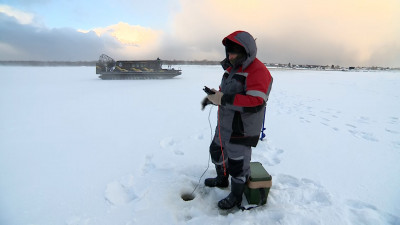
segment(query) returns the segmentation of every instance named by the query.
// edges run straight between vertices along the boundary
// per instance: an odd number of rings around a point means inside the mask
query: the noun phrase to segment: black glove
[[[201,105],[202,106],[201,110],[204,110],[207,105],[212,104],[214,104],[206,97],[202,100]]]

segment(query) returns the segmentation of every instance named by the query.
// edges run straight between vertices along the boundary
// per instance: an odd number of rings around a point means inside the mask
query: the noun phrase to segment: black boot
[[[227,197],[223,199],[218,202],[218,207],[221,209],[230,209],[236,206],[239,208],[240,208],[242,200],[243,190],[244,192],[245,183],[237,183],[232,180],[231,188],[231,192]]]
[[[205,186],[212,187],[216,187],[225,188],[229,186],[229,182],[228,177],[229,179],[229,175],[226,171],[226,175],[224,175],[224,171],[222,166],[216,166],[217,176],[216,178],[207,178],[205,181]]]

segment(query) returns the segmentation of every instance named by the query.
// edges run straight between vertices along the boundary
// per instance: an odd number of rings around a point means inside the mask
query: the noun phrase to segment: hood
[[[243,62],[242,66],[243,70],[246,68],[255,60],[257,51],[255,40],[248,32],[244,31],[235,31],[227,36],[222,40],[222,44],[225,46],[227,38],[228,39],[242,46],[245,50],[247,54],[247,59]],[[229,60],[227,60],[228,56],[227,51],[226,53],[226,57],[225,62],[229,62]]]

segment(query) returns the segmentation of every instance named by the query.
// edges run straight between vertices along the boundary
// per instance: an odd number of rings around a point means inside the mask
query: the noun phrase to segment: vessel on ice
[[[163,69],[162,66],[162,60],[159,59],[155,60],[128,61],[116,61],[110,57],[104,54],[102,54],[96,64],[96,74],[102,74],[98,77],[104,80],[114,80],[137,79],[168,79],[177,76],[182,74],[180,69],[177,70],[173,68]]]

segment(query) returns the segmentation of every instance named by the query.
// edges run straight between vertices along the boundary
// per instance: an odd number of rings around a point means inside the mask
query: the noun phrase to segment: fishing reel
[[[207,96],[206,99],[205,97],[201,103],[202,107],[202,109],[203,111],[205,107],[210,104],[214,104],[209,100],[208,100]],[[206,86],[204,86],[203,90],[207,95],[211,95],[216,93],[215,92]]]

